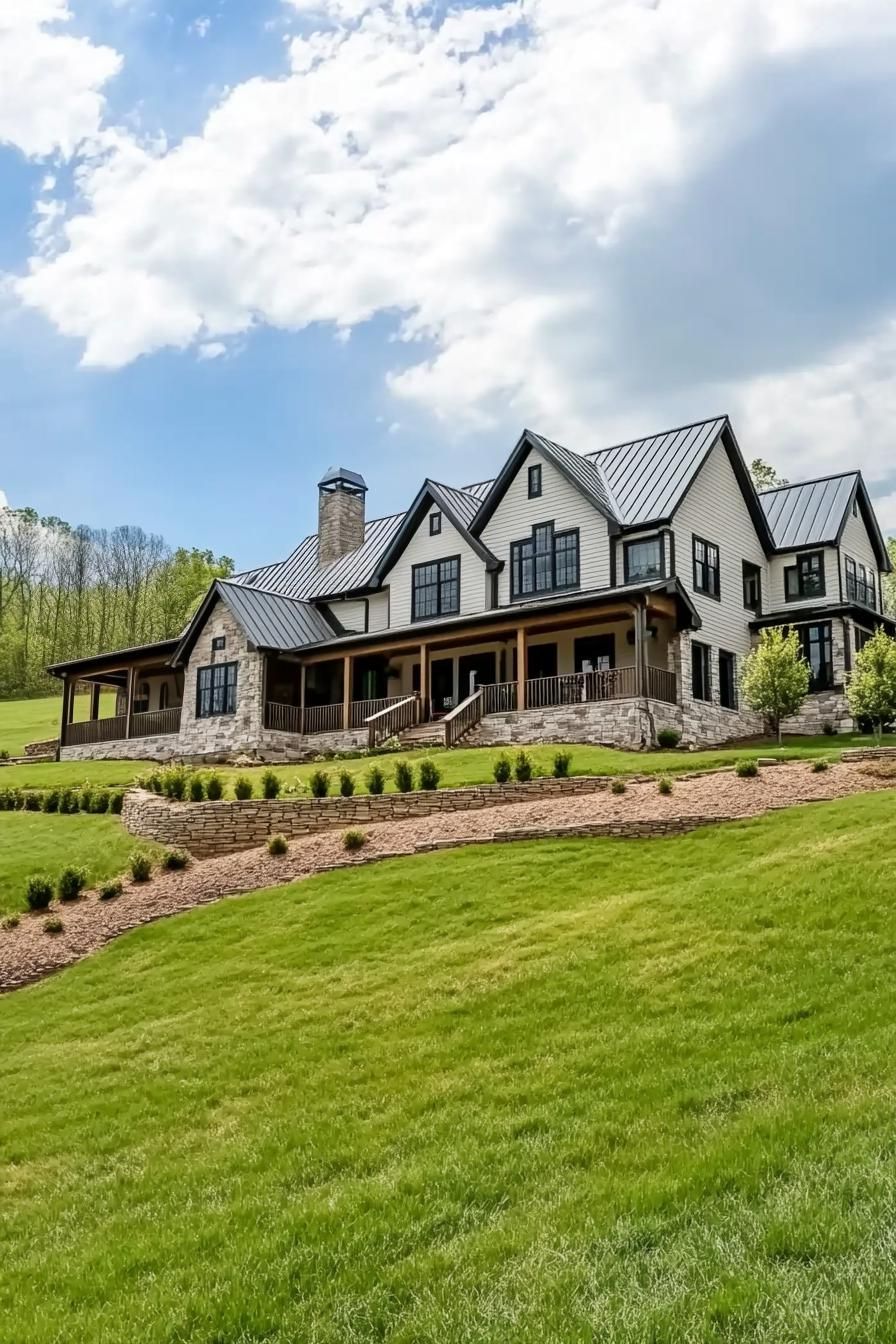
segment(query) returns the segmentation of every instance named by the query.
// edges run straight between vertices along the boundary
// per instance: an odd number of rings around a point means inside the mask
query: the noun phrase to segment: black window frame
[[[699,641],[691,640],[691,683],[692,699],[706,703],[712,703],[712,670],[711,647]],[[698,657],[701,663],[699,680],[701,689],[698,691]]]
[[[693,586],[695,591],[714,600],[721,601],[720,567],[720,552],[718,544],[692,533]],[[702,559],[698,557],[698,547],[704,547],[704,555]],[[714,564],[711,559],[713,553],[715,557]]]
[[[795,565],[784,567],[784,593],[785,601],[795,601],[810,600],[826,597],[826,579],[824,550],[812,550],[797,555]],[[806,582],[808,575],[813,572],[811,568],[813,562],[817,562],[817,574],[820,587],[813,589],[807,589]],[[791,591],[791,576],[795,576],[795,591]]]
[[[628,540],[623,543],[623,570],[625,583],[665,577],[665,555],[662,534],[658,534]],[[632,553],[636,548],[654,546],[658,547],[658,558],[659,566],[656,573],[649,573],[643,570],[633,571],[630,558]]]
[[[576,528],[555,531],[553,521],[533,525],[529,538],[510,542],[510,570],[511,602],[551,593],[575,590],[580,587],[580,530]]]
[[[727,650],[718,649],[718,658],[719,705],[723,708],[736,711],[738,707],[737,682],[737,660],[735,654]],[[727,674],[723,674],[723,666],[730,669]],[[730,690],[730,697],[725,695]]]
[[[528,466],[527,481],[528,499],[539,498],[542,496],[542,489],[543,485],[542,476],[542,466],[539,462]]]
[[[429,515],[429,536],[435,536],[440,535],[442,530],[442,515],[440,511],[436,511]]]
[[[762,605],[762,572],[761,567],[743,559],[742,565],[743,603],[745,609],[761,615]],[[754,581],[756,585],[756,599],[754,603],[749,600],[748,593],[748,583]]]
[[[238,660],[208,664],[197,668],[195,716],[197,720],[231,715],[236,712],[238,679]]]
[[[831,621],[822,621],[796,626],[801,652],[810,669],[809,693],[814,694],[834,689],[833,646],[833,629]],[[819,644],[826,653],[820,674],[815,674],[811,655],[813,643]],[[813,632],[826,632],[812,640]]]
[[[212,638],[211,647],[212,652],[224,651],[226,648],[226,637],[222,635]]]
[[[412,566],[411,583],[411,618],[413,622],[437,619],[443,616],[459,614],[460,607],[461,559],[460,554],[420,563]],[[424,590],[433,590],[435,594],[435,608],[418,612],[418,598]],[[425,583],[419,579],[425,570],[436,570],[435,578]],[[454,574],[444,575],[442,569],[447,566],[456,566]],[[445,595],[454,589],[453,605],[449,604],[451,600]]]
[[[855,561],[851,556],[845,556],[845,565],[846,591],[847,600],[867,607],[872,611],[877,611],[877,584],[874,570],[866,567],[863,563]]]

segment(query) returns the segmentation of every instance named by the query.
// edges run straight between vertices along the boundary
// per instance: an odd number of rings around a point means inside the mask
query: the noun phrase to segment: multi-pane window
[[[458,613],[460,589],[460,557],[453,557],[448,559],[412,566],[413,621]]]
[[[719,671],[719,702],[721,706],[733,710],[737,708],[736,666],[735,655],[729,652],[720,650],[718,655]]]
[[[577,529],[556,533],[552,524],[542,524],[533,528],[532,537],[511,544],[511,597],[515,598],[577,587],[579,583],[579,533]]]
[[[712,701],[710,647],[692,640],[692,694],[694,699],[706,701]]]
[[[440,535],[442,528],[442,516],[440,512],[434,512],[429,515],[429,529],[430,535]]]
[[[824,556],[822,552],[807,552],[797,557],[796,564],[785,569],[785,598],[790,601],[825,596]]]
[[[534,464],[528,468],[528,498],[535,498],[540,497],[542,493],[542,468],[540,464]]]
[[[832,627],[830,621],[797,627],[802,654],[810,668],[810,692],[816,692],[833,688]]]
[[[658,536],[645,539],[627,542],[623,545],[624,563],[624,578],[626,583],[642,580],[649,580],[662,577],[663,567],[662,539]]]
[[[854,643],[856,653],[860,652],[871,637],[871,633],[862,629],[856,625],[854,628]]]
[[[202,718],[233,714],[236,708],[237,676],[238,663],[230,662],[200,667],[197,674],[197,691],[196,718]]]
[[[744,607],[757,613],[761,611],[761,571],[759,567],[747,561],[742,561],[743,573],[743,603]]]
[[[718,546],[694,535],[693,540],[693,577],[695,590],[715,598],[720,598],[719,550]]]
[[[226,636],[217,636],[217,637],[213,637],[211,647],[213,652],[222,651],[226,648]]]
[[[845,563],[846,575],[846,594],[848,600],[876,609],[876,585],[874,571],[855,561],[850,557],[846,557]]]

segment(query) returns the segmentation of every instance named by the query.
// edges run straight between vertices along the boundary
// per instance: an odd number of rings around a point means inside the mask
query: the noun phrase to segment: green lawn
[[[27,812],[0,812],[0,916],[25,909],[24,894],[28,877],[37,873],[45,873],[54,878],[65,865],[73,864],[86,867],[91,884],[124,871],[128,854],[140,843],[126,832],[117,816],[84,814],[64,815]]]
[[[139,930],[63,974],[0,1001],[0,1339],[3,1343],[302,1344],[692,1344],[862,1344],[896,1338],[894,1255],[896,1038],[891,989],[896,959],[891,857],[896,847],[896,797],[891,792],[806,808],[664,841],[577,841],[472,849],[391,862],[227,902]]]
[[[11,701],[0,701],[0,751],[5,750],[14,756],[22,753],[27,743],[57,737],[59,733],[61,713],[61,695],[36,699]],[[90,695],[86,694],[76,697],[74,716],[78,721],[89,717]],[[114,713],[115,694],[109,693],[101,696],[100,711],[102,718]]]

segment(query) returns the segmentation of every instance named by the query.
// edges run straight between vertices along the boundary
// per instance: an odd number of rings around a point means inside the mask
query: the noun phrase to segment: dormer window
[[[442,530],[442,516],[441,512],[434,512],[429,515],[429,534],[432,536],[440,535]]]
[[[534,464],[528,468],[528,498],[539,498],[542,494],[542,468],[540,464]]]

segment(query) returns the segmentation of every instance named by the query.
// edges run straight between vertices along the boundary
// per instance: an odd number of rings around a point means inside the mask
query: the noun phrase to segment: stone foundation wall
[[[789,734],[822,735],[825,723],[831,723],[838,733],[848,733],[854,730],[854,721],[849,709],[843,689],[846,677],[846,664],[845,643],[847,632],[843,619],[835,618],[831,620],[832,630],[832,650],[834,689],[808,696],[798,714],[782,721],[782,732]]]
[[[24,749],[24,754],[25,758],[50,755],[54,754],[59,747],[59,737],[28,743]]]
[[[281,833],[292,839],[321,831],[448,812],[473,810],[547,797],[569,796],[607,789],[611,779],[603,776],[583,776],[565,779],[544,778],[525,783],[496,784],[404,794],[362,795],[347,797],[172,803],[152,793],[137,788],[126,792],[121,821],[130,834],[186,849],[199,858],[235,852],[261,845],[271,834]]]
[[[152,737],[143,737],[65,747],[60,750],[60,761],[123,760],[143,760],[165,762],[185,759],[178,733]]]
[[[252,754],[263,762],[299,762],[312,760],[324,753],[366,749],[368,744],[368,729],[362,728],[306,736],[264,729],[260,734],[257,745]]]
[[[661,702],[626,699],[563,705],[485,716],[474,730],[463,739],[462,746],[526,745],[564,742],[637,748],[653,741],[653,727],[680,726],[678,708]]]
[[[210,613],[191,653],[185,672],[180,728],[177,738],[177,754],[180,758],[223,757],[254,753],[262,731],[263,665],[261,654],[248,649],[245,634],[220,600]],[[196,719],[197,673],[201,666],[237,662],[236,712],[232,714]],[[212,650],[212,640],[222,637],[225,641],[224,650]]]

